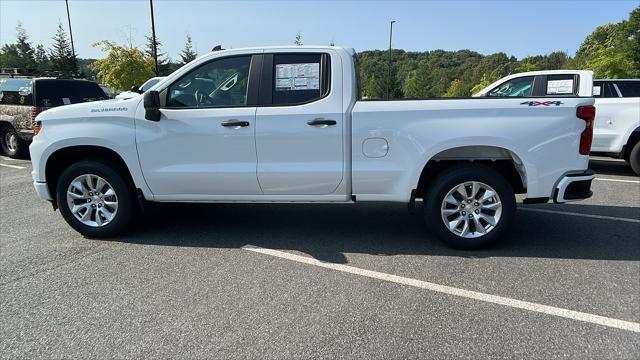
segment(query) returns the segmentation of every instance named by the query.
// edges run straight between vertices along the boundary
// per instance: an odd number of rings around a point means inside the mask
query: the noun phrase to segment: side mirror
[[[144,93],[143,97],[143,101],[145,112],[145,119],[152,121],[159,121],[161,117],[160,106],[160,100],[158,91],[148,91]]]
[[[132,92],[139,93],[141,94],[142,92],[140,88],[138,86],[134,85],[130,88],[131,93]]]

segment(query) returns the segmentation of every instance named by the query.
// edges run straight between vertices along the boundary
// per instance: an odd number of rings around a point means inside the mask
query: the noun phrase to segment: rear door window
[[[329,54],[274,54],[273,59],[272,103],[275,105],[291,105],[307,103],[320,99],[327,95],[329,91],[329,81],[330,77],[329,58]]]
[[[560,96],[573,95],[577,94],[578,77],[574,74],[559,74],[555,75],[546,75],[545,94],[547,96]]]
[[[93,82],[81,80],[42,79],[35,81],[36,106],[47,107],[52,107],[80,103],[107,99],[106,95],[99,85]]]
[[[594,81],[593,90],[593,96],[599,98],[614,98],[618,97],[617,93],[610,82],[606,81]]]
[[[532,76],[526,76],[512,79],[505,82],[499,85],[488,93],[488,97],[524,97],[531,96],[532,91],[533,87],[534,77]]]
[[[616,81],[615,83],[616,85],[620,91],[623,97],[640,97],[640,81]]]

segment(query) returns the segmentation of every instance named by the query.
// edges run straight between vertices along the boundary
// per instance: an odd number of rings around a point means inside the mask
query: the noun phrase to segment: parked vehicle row
[[[29,144],[34,134],[33,121],[39,113],[47,109],[69,104],[107,99],[106,93],[94,82],[85,80],[73,79],[45,78],[2,78],[0,82],[0,145],[4,154],[13,157],[23,156],[28,150]]]
[[[629,163],[635,173],[640,174],[640,79],[616,79],[612,80],[593,80],[593,94],[597,111],[594,129],[594,136],[591,152],[595,155],[603,155],[623,159]],[[480,97],[515,97],[530,96],[555,97],[559,95],[566,96],[578,96],[576,90],[579,80],[577,71],[567,70],[557,70],[553,71],[540,71],[515,74],[498,80],[473,96]]]
[[[451,246],[470,248],[486,247],[506,233],[515,214],[515,193],[524,194],[528,203],[575,201],[591,196],[590,186],[594,175],[587,167],[595,113],[591,71],[576,72],[573,92],[578,96],[539,96],[532,92],[519,98],[486,98],[386,101],[360,101],[356,78],[357,58],[352,48],[291,46],[285,47],[238,49],[213,52],[186,65],[138,97],[52,108],[36,116],[39,131],[30,147],[35,190],[41,198],[52,202],[72,228],[90,237],[114,236],[126,229],[140,200],[159,202],[323,202],[386,201],[412,204],[416,198],[424,199],[424,216],[431,230]]]

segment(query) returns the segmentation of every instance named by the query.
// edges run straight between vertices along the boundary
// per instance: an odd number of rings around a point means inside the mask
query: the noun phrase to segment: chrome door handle
[[[241,121],[233,119],[234,120],[228,120],[221,123],[222,126],[225,127],[246,127],[250,125],[251,124],[247,121]]]
[[[312,120],[307,121],[307,124],[311,126],[316,126],[320,125],[329,126],[333,126],[337,124],[338,123],[334,120],[325,119],[321,118],[317,118]]]

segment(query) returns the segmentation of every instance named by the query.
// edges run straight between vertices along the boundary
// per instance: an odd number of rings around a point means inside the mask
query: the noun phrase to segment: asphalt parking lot
[[[0,158],[0,358],[111,358],[134,357],[188,358],[363,358],[547,358],[640,359],[640,181],[622,161],[595,159],[590,165],[599,174],[593,184],[594,197],[584,202],[562,205],[520,205],[509,240],[490,250],[467,252],[446,248],[428,234],[418,213],[409,216],[405,205],[375,204],[335,205],[164,205],[151,208],[127,235],[110,241],[88,240],[73,231],[48,204],[37,199],[32,187],[29,161]]]

